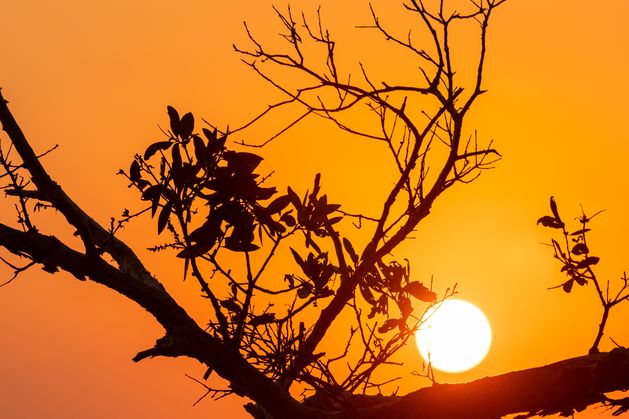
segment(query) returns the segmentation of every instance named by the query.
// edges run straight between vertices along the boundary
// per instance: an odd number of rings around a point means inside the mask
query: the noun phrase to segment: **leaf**
[[[312,285],[308,283],[304,283],[297,291],[297,296],[302,299],[305,299],[309,297],[312,291]]]
[[[571,279],[567,281],[562,285],[563,290],[567,293],[570,293],[572,289],[573,284],[573,280]]]
[[[403,292],[406,292],[421,301],[428,302],[435,302],[437,297],[435,292],[430,290],[421,283],[417,281],[411,281],[403,288]]]
[[[173,143],[169,141],[161,141],[152,144],[148,146],[145,152],[143,157],[145,161],[151,158],[157,151],[162,150],[167,150]]]
[[[210,250],[212,246],[205,243],[197,243],[180,251],[176,256],[178,258],[189,259],[201,256]]]
[[[135,159],[131,164],[129,172],[129,176],[130,180],[135,182],[141,179],[141,175],[139,162]]]
[[[588,228],[584,228],[576,231],[572,233],[571,232],[571,236],[575,236],[582,235],[592,230]]]
[[[190,137],[194,129],[194,118],[191,112],[187,112],[181,119],[179,126],[179,134],[182,139],[186,139]]]
[[[263,158],[253,153],[245,152],[239,152],[229,151],[224,154],[224,158],[227,162],[229,167],[233,169],[235,172],[239,172],[252,173],[255,169],[261,162]]]
[[[265,200],[271,198],[277,191],[278,190],[274,187],[265,188],[257,187],[257,189],[255,195],[255,199],[258,200]]]
[[[210,131],[210,130],[206,128],[202,128],[202,130],[205,136],[208,140],[209,141],[216,141],[217,139],[217,129],[214,129],[214,131]]]
[[[171,130],[175,137],[179,135],[180,127],[180,120],[178,112],[171,106],[167,106],[167,110],[169,117]]]
[[[152,200],[151,205],[151,217],[152,219],[155,215],[159,206],[160,199],[161,195],[155,195]]]
[[[193,135],[193,139],[194,151],[197,162],[198,162],[204,165],[209,161],[209,156],[204,142],[202,138],[197,135]]]
[[[397,301],[398,306],[403,319],[407,319],[409,317],[413,310],[411,303],[409,298],[402,296],[400,296]]]
[[[376,304],[376,301],[369,287],[364,282],[360,282],[359,285],[359,289],[361,294],[365,300],[367,302],[372,306]]]
[[[560,218],[555,200],[553,196],[551,196],[550,199],[550,207],[555,219],[561,222],[561,218]]]
[[[345,249],[354,264],[356,264],[357,263],[359,259],[351,243],[348,239],[344,237],[342,241]]]
[[[182,161],[180,149],[178,144],[176,144],[172,149],[172,170],[176,171],[177,170],[182,166]]]
[[[225,248],[237,252],[252,252],[259,249],[260,247],[253,243],[239,240],[233,236],[225,238]]]
[[[577,276],[573,279],[581,286],[583,286],[587,284],[587,279],[584,278],[579,276]]]
[[[337,216],[339,217],[334,217],[329,219],[328,221],[330,225],[333,225],[343,220],[343,217],[341,216]]]
[[[230,311],[235,313],[239,313],[241,311],[241,307],[239,306],[237,302],[232,299],[229,299],[225,300],[221,300],[220,305]]]
[[[275,321],[275,313],[265,313],[258,316],[256,316],[252,319],[249,321],[250,325],[255,326],[271,323]]]
[[[378,328],[378,332],[381,333],[386,333],[395,328],[399,326],[402,320],[400,319],[387,319],[383,324],[383,325]]]
[[[301,211],[302,206],[301,201],[298,196],[293,190],[290,186],[287,189],[287,193],[293,206],[297,209],[298,212],[302,212]]]
[[[172,209],[172,204],[171,202],[167,202],[162,209],[158,218],[158,224],[157,222],[158,231],[158,235],[162,232],[166,225],[169,219]]]
[[[302,257],[291,247],[290,249],[295,260],[304,271],[306,264]]]
[[[557,229],[560,229],[564,227],[564,223],[560,220],[558,220],[555,218],[551,216],[544,216],[540,218],[539,218],[537,222],[538,226],[541,223],[543,226]]]
[[[290,202],[290,198],[288,195],[284,195],[277,198],[270,203],[266,208],[269,214],[272,215],[281,212]]]
[[[595,256],[591,256],[579,262],[576,266],[577,269],[583,269],[588,267],[592,265],[596,265],[600,260],[600,258]]]
[[[563,272],[567,271],[571,271],[575,269],[575,265],[574,267],[571,263],[566,263],[561,269],[560,271]]]
[[[590,251],[585,243],[578,243],[572,248],[571,252],[575,255],[579,255],[586,254]]]
[[[162,185],[160,184],[156,184],[158,185],[153,185],[143,191],[141,198],[142,200],[146,201],[153,200],[155,196],[160,196],[161,192]]]
[[[285,213],[280,219],[280,221],[284,222],[288,227],[292,227],[296,225],[296,221],[294,217],[288,213]]]
[[[329,204],[325,207],[324,211],[326,214],[330,214],[338,210],[341,206],[340,204]]]
[[[314,200],[316,196],[317,196],[320,189],[320,187],[321,173],[317,173],[315,176],[314,185],[313,191],[310,198]]]
[[[160,234],[163,230],[167,224],[168,221],[172,210],[172,204],[171,202],[167,202],[162,209],[158,218],[158,222],[157,224],[158,230],[158,234]]]
[[[202,244],[212,247],[222,232],[220,228],[220,222],[213,218],[209,218],[205,223],[195,230],[190,233],[188,237],[191,242]]]

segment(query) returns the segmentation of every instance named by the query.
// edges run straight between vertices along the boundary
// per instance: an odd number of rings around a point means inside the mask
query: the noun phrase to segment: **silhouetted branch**
[[[629,279],[625,272],[621,278],[622,284],[615,296],[610,296],[609,285],[608,281],[604,292],[600,281],[594,271],[594,266],[598,264],[600,257],[592,255],[587,239],[590,232],[589,224],[593,218],[601,213],[601,211],[589,216],[582,210],[581,216],[577,218],[580,224],[580,228],[572,232],[568,230],[566,225],[560,216],[555,198],[551,196],[550,201],[551,215],[541,217],[537,223],[547,227],[559,230],[563,237],[563,244],[553,238],[550,245],[553,249],[554,257],[562,263],[561,271],[569,278],[562,283],[549,289],[562,288],[564,292],[570,293],[574,285],[585,286],[588,282],[592,283],[603,310],[595,339],[588,353],[599,353],[599,347],[612,308],[623,302],[629,301]]]

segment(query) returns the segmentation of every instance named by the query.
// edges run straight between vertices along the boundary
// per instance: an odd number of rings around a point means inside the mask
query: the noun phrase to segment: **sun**
[[[489,322],[483,312],[476,306],[466,301],[457,299],[448,299],[440,305],[428,310],[425,317],[426,321],[416,333],[416,341],[421,355],[426,362],[430,362],[432,367],[441,371],[452,373],[462,372],[471,369],[480,363],[487,354],[491,344],[491,328]]]

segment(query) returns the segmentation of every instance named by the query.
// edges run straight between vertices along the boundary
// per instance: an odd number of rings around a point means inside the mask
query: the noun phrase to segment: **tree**
[[[411,335],[422,319],[417,303],[434,304],[449,294],[437,297],[427,284],[412,277],[409,267],[389,256],[429,213],[435,200],[452,185],[471,181],[500,155],[490,146],[479,146],[475,136],[465,141],[464,118],[481,93],[486,31],[491,13],[504,1],[492,1],[476,5],[469,13],[432,12],[416,1],[408,6],[431,36],[433,52],[418,49],[413,37],[403,38],[389,32],[373,12],[373,28],[424,62],[425,85],[418,87],[374,82],[364,68],[362,82],[351,82],[337,71],[333,41],[321,25],[295,19],[290,12],[279,14],[291,51],[270,52],[251,34],[252,50],[241,50],[252,67],[289,97],[268,110],[291,105],[304,106],[303,116],[279,129],[281,133],[310,114],[329,119],[342,130],[381,142],[389,151],[397,173],[379,216],[352,214],[326,200],[320,176],[315,177],[313,189],[305,194],[288,189],[285,195],[261,182],[256,170],[262,159],[254,153],[227,148],[227,133],[209,126],[199,132],[190,113],[181,116],[174,108],[169,108],[170,130],[163,141],[151,144],[142,155],[137,155],[126,175],[150,205],[144,211],[156,216],[158,233],[171,233],[170,241],[153,249],[168,252],[176,251],[184,266],[184,276],[194,277],[214,312],[207,332],[197,325],[143,266],[135,254],[116,235],[120,227],[140,213],[127,212],[105,229],[89,217],[51,180],[3,101],[0,119],[21,162],[12,164],[10,147],[3,156],[7,192],[17,199],[19,229],[2,225],[0,242],[9,251],[30,261],[23,267],[13,264],[17,274],[38,263],[51,273],[61,269],[112,288],[146,308],[165,328],[165,336],[152,348],[137,354],[136,360],[154,356],[192,356],[230,382],[231,388],[213,394],[237,393],[258,403],[248,407],[253,416],[294,417],[382,417],[384,412],[404,417],[423,405],[427,417],[493,416],[527,410],[535,413],[568,412],[594,402],[604,401],[603,392],[626,387],[627,353],[623,350],[571,360],[549,367],[499,377],[463,386],[437,386],[402,397],[360,396],[351,394],[381,388],[372,376]],[[480,24],[479,63],[469,89],[464,91],[458,84],[448,35],[454,26],[470,21]],[[41,234],[29,216],[34,201],[37,208],[53,207],[64,215],[81,240],[83,251],[78,252],[54,237]],[[353,319],[346,348],[339,357],[321,352],[320,343],[333,326],[346,324],[347,312]],[[263,275],[278,247],[289,245],[297,266],[286,273],[283,284]],[[274,64],[303,74],[311,83],[293,89],[283,85],[259,64]],[[363,131],[345,121],[342,114],[366,104],[378,130]],[[477,387],[505,392],[504,382],[522,386],[516,397],[504,394],[489,406],[476,403]],[[324,67],[310,66],[303,49],[305,43],[324,50]],[[351,220],[370,229],[370,237],[360,245],[348,233]],[[317,391],[303,403],[298,403],[289,390],[297,384]],[[244,268],[224,266],[221,257],[227,252],[242,254]],[[269,302],[279,293],[287,295],[288,308],[282,310]],[[335,359],[346,358],[351,363],[348,370],[335,368]],[[316,321],[307,324],[307,313],[317,313]],[[576,372],[583,381],[573,379]]]

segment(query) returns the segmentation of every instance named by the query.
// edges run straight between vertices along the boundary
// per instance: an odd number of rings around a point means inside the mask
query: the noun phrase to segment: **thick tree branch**
[[[525,417],[558,414],[569,416],[593,404],[608,403],[612,409],[614,404],[603,393],[629,389],[629,349],[617,348],[610,352],[595,354],[564,360],[545,366],[518,371],[461,384],[439,384],[416,391],[400,397],[348,395],[344,403],[346,418],[377,419],[385,417],[394,418],[450,419],[493,418],[520,413]],[[617,410],[622,411],[624,405],[619,401]],[[313,400],[314,404],[322,402]]]
[[[467,384],[447,385],[439,385],[417,391],[406,396],[386,410],[389,417],[403,416],[404,412],[425,412],[425,418],[449,418],[500,417],[507,414],[525,412],[535,415],[546,415],[555,414],[570,415],[591,405],[604,401],[603,393],[629,389],[629,349],[618,348],[610,352],[585,356],[561,361],[546,366],[508,373],[499,376],[484,378]]]
[[[245,361],[237,351],[208,334],[197,325],[163,288],[149,285],[110,265],[99,257],[83,254],[68,247],[53,236],[47,236],[34,232],[25,232],[0,224],[0,245],[13,253],[20,255],[29,255],[35,261],[44,265],[44,269],[52,273],[59,269],[64,270],[81,279],[88,278],[118,292],[137,303],[155,317],[166,330],[166,337],[159,340],[154,349],[142,352],[136,356],[136,361],[150,356],[167,356],[171,357],[184,356],[191,357],[212,368],[221,376],[229,381],[237,394],[245,395],[259,403],[263,403],[268,411],[276,418],[320,418],[321,413],[311,408],[304,408],[285,391]]]

